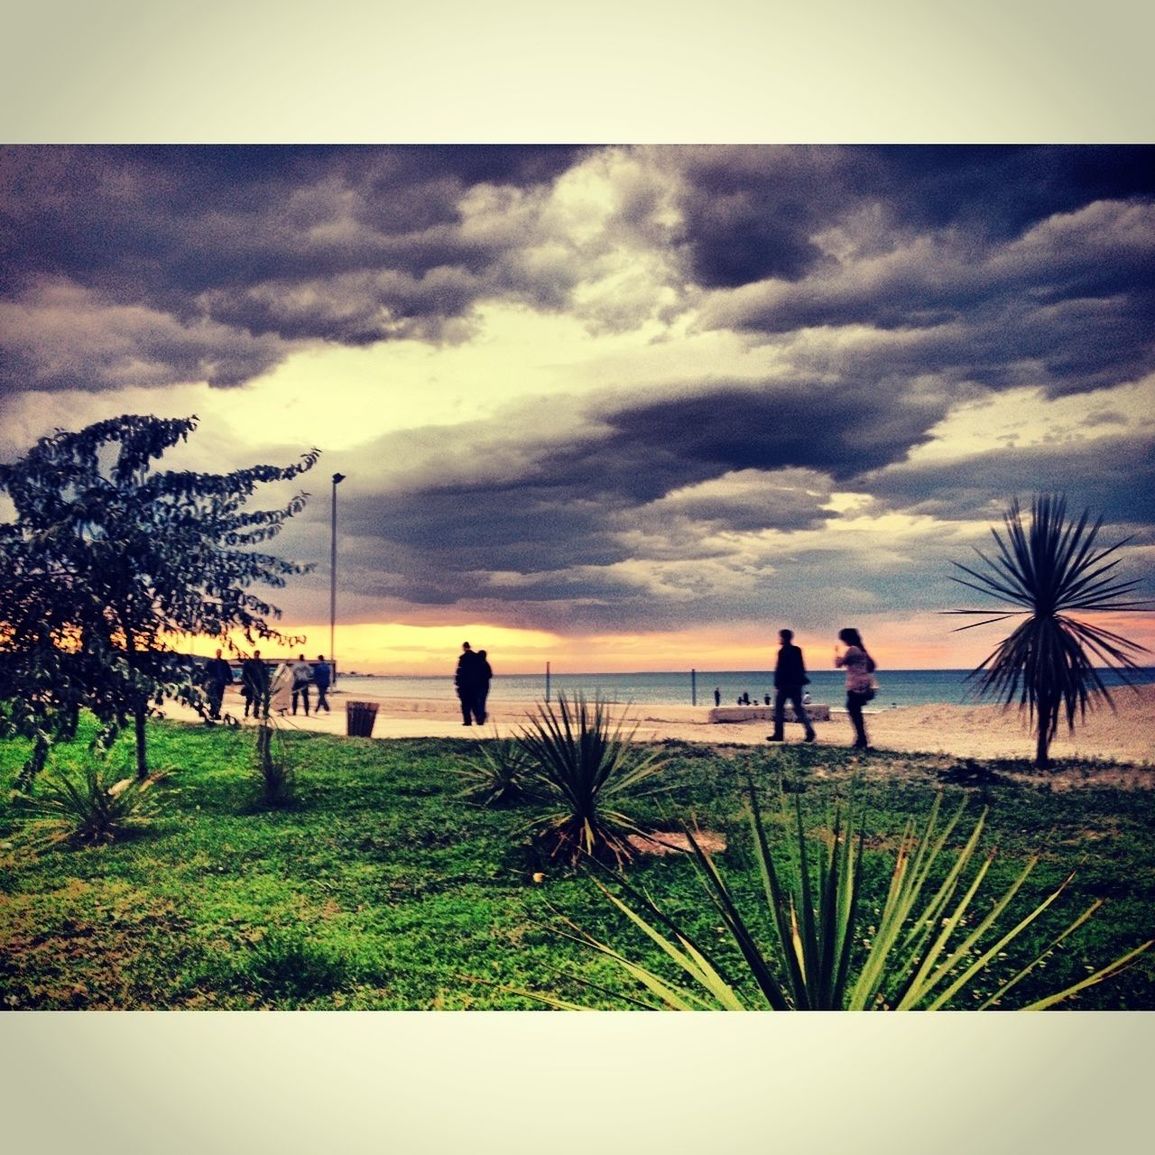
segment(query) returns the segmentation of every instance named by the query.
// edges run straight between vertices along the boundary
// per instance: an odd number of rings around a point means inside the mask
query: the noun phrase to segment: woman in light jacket
[[[863,705],[873,697],[871,675],[876,666],[866,650],[860,635],[856,629],[846,628],[839,632],[839,640],[848,648],[843,652],[835,647],[834,666],[846,669],[846,708],[855,732],[854,749],[869,750],[863,715]]]

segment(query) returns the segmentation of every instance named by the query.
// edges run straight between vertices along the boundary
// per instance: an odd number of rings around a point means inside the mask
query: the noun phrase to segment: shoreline
[[[1027,726],[1025,713],[992,705],[933,705],[885,708],[865,716],[871,745],[880,752],[936,754],[957,758],[1031,759],[1035,742]],[[397,698],[378,695],[361,686],[331,693],[332,711],[327,714],[287,714],[277,722],[286,728],[345,735],[347,702],[369,701],[378,706],[372,738],[485,738],[513,736],[540,705],[533,701],[490,698],[490,716],[484,726],[463,726],[457,702],[440,699]],[[1111,761],[1155,769],[1155,685],[1113,692],[1115,709],[1103,704],[1089,711],[1070,736],[1062,722],[1050,749],[1054,760]],[[765,745],[770,724],[765,721],[709,723],[709,706],[642,704],[610,708],[615,720],[624,717],[627,732],[635,727],[635,740],[655,742],[671,740],[718,745]],[[849,747],[852,735],[841,702],[831,702],[831,720],[815,723],[819,746]],[[244,702],[233,688],[225,696],[224,711],[241,721]],[[200,721],[192,711],[168,702],[164,716],[187,722]],[[801,741],[801,728],[787,713],[786,744]]]

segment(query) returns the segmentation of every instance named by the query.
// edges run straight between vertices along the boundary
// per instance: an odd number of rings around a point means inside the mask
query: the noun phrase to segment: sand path
[[[885,709],[867,716],[867,729],[875,749],[913,753],[940,753],[959,758],[1033,758],[1034,741],[1021,714],[992,705],[955,706],[936,705]],[[450,701],[375,698],[351,682],[333,695],[331,713],[288,715],[278,721],[283,727],[339,734],[346,733],[346,704],[351,701],[375,701],[378,707],[372,736],[377,739],[432,737],[453,738],[504,736],[515,733],[535,707],[534,702],[491,699],[491,715],[485,727],[464,728],[456,704]],[[1108,761],[1155,768],[1155,685],[1134,691],[1125,688],[1115,693],[1115,711],[1103,706],[1089,713],[1071,737],[1063,725],[1052,745],[1052,757],[1057,760]],[[641,704],[626,708],[639,740],[658,741],[669,739],[723,745],[764,745],[770,728],[766,722],[710,723],[707,707]],[[831,721],[816,723],[819,745],[847,746],[851,740],[850,724],[835,702]],[[244,710],[238,693],[230,690],[225,703],[225,710],[238,718]],[[193,712],[169,705],[166,715],[195,722]],[[789,722],[786,733],[788,743],[801,740],[801,726]]]

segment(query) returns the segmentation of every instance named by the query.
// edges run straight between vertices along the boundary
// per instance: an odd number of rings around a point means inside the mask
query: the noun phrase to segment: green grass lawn
[[[616,966],[560,933],[567,919],[651,965],[662,960],[600,894],[589,871],[562,869],[538,858],[524,829],[529,810],[483,810],[461,802],[456,773],[475,743],[455,740],[368,741],[297,733],[284,736],[284,752],[296,775],[296,802],[283,810],[260,807],[251,732],[156,723],[151,726],[151,765],[171,770],[156,823],[122,841],[92,849],[53,848],[33,856],[21,849],[28,822],[7,794],[27,751],[20,741],[0,742],[0,1007],[7,1009],[535,1009],[541,1005],[517,992],[536,990],[592,1006],[620,1006],[633,988]],[[1042,857],[1021,904],[1039,900],[1071,870],[1077,871],[1057,910],[1019,949],[1040,948],[1094,897],[1108,899],[1102,910],[1014,993],[1021,1004],[1083,976],[1155,934],[1155,814],[1150,793],[1089,786],[1063,792],[1001,781],[998,764],[956,766],[942,757],[874,754],[865,765],[845,749],[794,746],[766,749],[666,744],[662,794],[638,801],[634,815],[670,830],[687,820],[728,839],[719,866],[754,907],[760,890],[745,815],[744,782],[753,777],[768,813],[778,813],[779,782],[801,798],[809,820],[819,828],[856,776],[868,833],[867,902],[879,906],[895,843],[908,816],[923,817],[940,789],[947,809],[965,799],[974,817],[988,807],[987,844],[999,847],[992,885],[1009,882],[1032,852]],[[741,962],[718,934],[717,921],[687,856],[647,857],[629,869],[629,880],[718,950],[718,962],[740,983]],[[1149,952],[1125,973],[1080,995],[1070,1008],[1155,1009],[1155,952]],[[55,754],[55,765],[79,766],[91,757],[83,737]],[[127,745],[112,751],[113,765],[130,765]],[[979,781],[975,786],[943,785],[942,775]]]

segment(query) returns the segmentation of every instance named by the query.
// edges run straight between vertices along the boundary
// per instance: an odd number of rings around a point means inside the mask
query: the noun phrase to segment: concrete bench
[[[772,706],[752,706],[737,706],[717,707],[710,709],[708,717],[711,723],[743,722],[748,721],[762,721],[773,722],[774,710]],[[807,712],[812,721],[830,721],[830,708],[828,704],[813,703],[806,706]],[[785,722],[796,723],[792,707],[788,705],[785,710]]]

